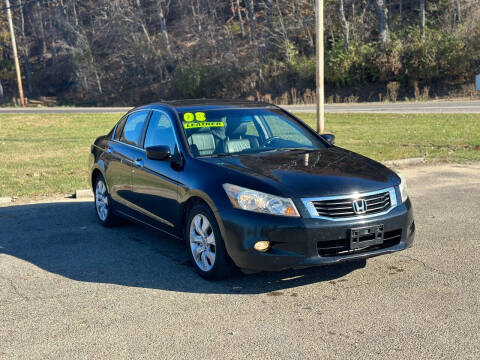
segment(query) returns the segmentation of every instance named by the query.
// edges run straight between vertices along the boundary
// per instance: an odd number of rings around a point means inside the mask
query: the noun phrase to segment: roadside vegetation
[[[315,23],[314,0],[175,0],[99,0],[91,1],[63,0],[13,1],[12,5],[26,96],[46,105],[128,105],[172,98],[249,98],[282,104],[293,103],[313,103],[315,99]],[[480,2],[476,0],[325,0],[325,61],[326,101],[331,103],[365,101],[427,100],[439,96],[461,96],[467,98],[479,98],[474,88],[474,76],[480,72]],[[0,99],[11,105],[13,97],[18,97],[13,60],[5,12],[0,10]]]
[[[120,117],[120,114],[69,114],[65,115],[53,114],[37,115],[36,114],[0,115],[0,196],[37,196],[57,194],[71,194],[77,189],[88,188],[88,156],[91,143],[96,137],[109,131]],[[480,161],[480,114],[436,114],[428,115],[406,114],[327,114],[326,131],[336,134],[337,145],[357,152],[380,161],[423,156],[430,161]],[[302,113],[297,115],[314,128],[315,115],[308,113]]]

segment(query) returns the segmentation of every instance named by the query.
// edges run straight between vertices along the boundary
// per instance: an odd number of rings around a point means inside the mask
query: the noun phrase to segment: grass
[[[476,160],[480,160],[480,114],[326,114],[326,132],[330,132],[336,135],[336,145],[343,147],[379,161],[418,157],[424,157],[428,160],[458,162]],[[315,129],[315,114],[306,113],[297,115]]]
[[[109,131],[120,117],[118,114],[47,114],[43,115],[33,114],[0,115],[0,196],[21,196],[63,194],[73,193],[75,189],[88,188],[88,157],[90,145],[96,137]]]
[[[120,114],[0,114],[0,196],[37,196],[57,194],[71,194],[77,189],[89,187],[88,178],[88,157],[90,145],[96,137],[109,131],[120,117]],[[442,161],[463,161],[480,160],[480,114],[427,114],[423,115],[411,114],[327,114],[326,123],[326,131],[336,134],[337,145],[357,152],[380,161],[423,156],[429,160]],[[302,113],[297,115],[313,127],[315,123],[315,114]]]

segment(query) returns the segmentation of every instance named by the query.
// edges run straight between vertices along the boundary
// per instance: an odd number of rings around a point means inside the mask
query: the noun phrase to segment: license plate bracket
[[[356,228],[351,229],[350,234],[350,249],[353,250],[363,249],[367,247],[383,244],[384,240],[384,225],[375,225],[375,226]]]

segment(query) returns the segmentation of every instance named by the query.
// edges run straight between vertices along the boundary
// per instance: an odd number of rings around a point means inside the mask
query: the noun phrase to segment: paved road
[[[477,359],[480,352],[480,228],[478,220],[480,212],[480,164],[472,165],[421,166],[404,170],[414,204],[418,229],[415,247],[404,252],[371,259],[364,268],[357,263],[302,270],[239,276],[223,282],[207,282],[196,276],[187,261],[182,244],[152,231],[132,224],[113,229],[104,229],[97,225],[91,203],[61,200],[37,204],[26,204],[0,208],[0,358],[101,358],[290,359]]]
[[[437,102],[415,103],[386,103],[342,104],[326,105],[326,112],[335,113],[431,113],[480,113],[480,101],[457,102],[451,101],[435,101]],[[89,107],[65,108],[60,107],[56,108],[0,108],[0,114],[17,113],[113,113],[124,113],[132,108],[129,107],[121,107],[101,108]],[[290,106],[283,106],[288,110],[294,112],[315,112],[315,105],[294,105]]]
[[[414,103],[392,103],[346,104],[342,104],[326,105],[326,112],[333,113],[480,113],[480,101],[456,102],[440,101],[436,102]],[[317,108],[313,105],[291,105],[293,106],[287,106],[288,111],[299,112],[315,112]]]

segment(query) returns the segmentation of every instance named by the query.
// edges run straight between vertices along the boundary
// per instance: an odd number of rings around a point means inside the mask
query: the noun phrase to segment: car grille
[[[318,216],[322,217],[337,218],[346,218],[358,216],[362,216],[375,214],[383,212],[389,209],[392,205],[390,191],[386,191],[369,195],[361,195],[355,198],[349,197],[341,198],[337,198],[329,200],[313,200],[311,202]],[[365,200],[367,207],[365,213],[359,215],[354,212],[353,202],[359,200]]]
[[[317,244],[318,255],[323,256],[335,256],[346,255],[354,253],[356,254],[359,253],[388,248],[399,244],[401,240],[402,230],[398,229],[399,230],[389,231],[384,233],[384,239],[383,244],[364,248],[360,250],[350,250],[350,240],[347,238],[334,240],[324,241],[319,241]]]

